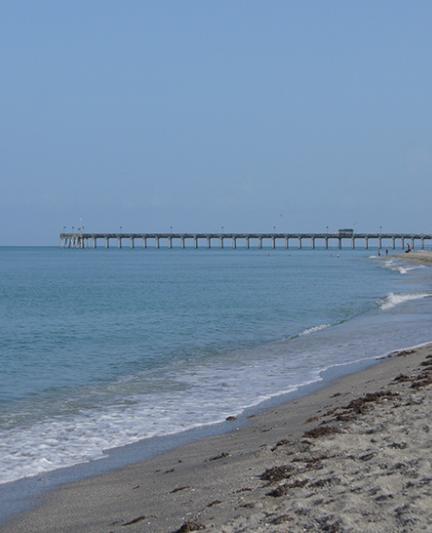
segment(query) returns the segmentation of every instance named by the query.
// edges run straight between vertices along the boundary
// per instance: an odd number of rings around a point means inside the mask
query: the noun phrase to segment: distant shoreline
[[[402,260],[410,261],[427,264],[431,264],[432,262],[432,252],[430,251],[426,251],[420,250],[422,251],[413,251],[409,253],[406,253],[402,255],[398,255],[397,257]]]

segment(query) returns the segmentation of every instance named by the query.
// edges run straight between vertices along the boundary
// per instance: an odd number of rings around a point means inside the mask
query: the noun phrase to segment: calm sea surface
[[[266,399],[320,379],[322,369],[384,354],[391,350],[432,340],[432,274],[430,268],[407,266],[390,258],[372,258],[360,251],[212,250],[68,250],[52,248],[0,248],[0,483],[102,457],[104,450],[156,435],[164,435],[224,419]]]

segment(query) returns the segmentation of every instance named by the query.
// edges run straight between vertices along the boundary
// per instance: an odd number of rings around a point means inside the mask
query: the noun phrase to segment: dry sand
[[[250,419],[250,425],[232,433],[196,442],[148,461],[61,488],[48,495],[37,509],[19,517],[2,528],[2,532],[93,532],[114,533],[191,531],[201,529],[214,532],[290,532],[305,531],[328,532],[407,532],[432,531],[432,470],[431,466],[432,424],[430,414],[432,407],[432,346],[401,352],[378,365],[341,379],[322,390]]]

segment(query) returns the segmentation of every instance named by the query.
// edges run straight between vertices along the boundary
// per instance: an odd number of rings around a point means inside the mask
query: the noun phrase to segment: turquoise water
[[[0,248],[0,483],[104,456],[102,451],[149,437],[169,434],[200,425],[213,423],[273,396],[319,380],[322,369],[376,356],[397,348],[432,340],[430,269],[407,267],[395,260],[372,258],[360,251],[212,250],[68,250],[53,248]]]

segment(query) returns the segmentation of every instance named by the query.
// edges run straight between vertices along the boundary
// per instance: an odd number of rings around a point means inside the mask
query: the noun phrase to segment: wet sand
[[[403,351],[366,370],[342,378],[324,389],[251,418],[247,427],[236,430],[237,420],[232,420],[234,432],[196,442],[135,465],[62,487],[45,496],[35,510],[19,516],[1,528],[2,532],[161,532],[205,530],[214,532],[321,531],[337,532],[429,531],[432,523],[431,411],[432,407],[432,345],[412,350]]]

